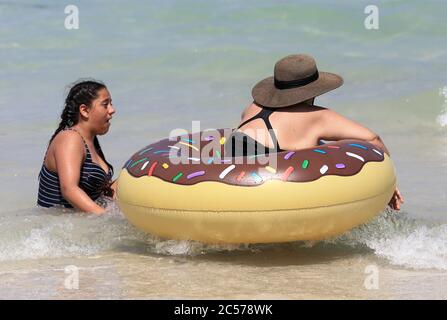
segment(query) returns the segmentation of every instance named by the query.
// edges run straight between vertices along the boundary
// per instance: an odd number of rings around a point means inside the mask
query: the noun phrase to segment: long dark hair
[[[73,83],[65,100],[64,108],[60,117],[61,119],[58,127],[50,139],[49,144],[50,144],[56,135],[63,130],[71,127],[79,122],[79,109],[80,105],[84,104],[88,106],[91,106],[92,101],[97,98],[99,90],[107,88],[105,84],[96,80],[81,80]],[[94,145],[96,150],[100,156],[111,168],[113,171],[113,166],[107,162],[100,146],[98,138],[95,135],[94,140]]]

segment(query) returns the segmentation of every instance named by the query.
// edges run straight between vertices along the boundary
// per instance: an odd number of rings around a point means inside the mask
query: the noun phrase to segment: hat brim
[[[339,76],[335,74],[326,72],[319,72],[319,79],[304,86],[287,89],[279,89],[274,86],[274,77],[269,77],[258,82],[252,89],[252,95],[255,102],[262,106],[272,108],[279,108],[294,105],[320,95],[340,87],[343,83],[343,79]]]

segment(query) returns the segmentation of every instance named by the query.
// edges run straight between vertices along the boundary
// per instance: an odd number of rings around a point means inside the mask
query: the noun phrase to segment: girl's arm
[[[58,139],[55,146],[55,159],[57,171],[59,178],[62,196],[75,208],[84,212],[100,214],[105,212],[105,209],[101,207],[97,204],[78,186],[80,178],[80,173],[83,160],[84,150],[84,145],[77,133],[66,131],[54,139]]]

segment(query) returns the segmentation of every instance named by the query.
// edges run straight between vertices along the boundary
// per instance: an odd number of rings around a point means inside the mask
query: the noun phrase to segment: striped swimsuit
[[[96,200],[100,196],[111,180],[113,176],[113,170],[109,167],[108,175],[99,164],[93,162],[89,149],[85,141],[82,137],[85,146],[86,152],[86,158],[81,168],[79,186],[92,200]],[[62,196],[58,174],[47,169],[44,163],[43,164],[39,176],[39,187],[37,203],[39,206],[46,207],[61,206],[67,208],[73,208],[69,202]],[[67,129],[70,130],[77,131],[73,129]]]

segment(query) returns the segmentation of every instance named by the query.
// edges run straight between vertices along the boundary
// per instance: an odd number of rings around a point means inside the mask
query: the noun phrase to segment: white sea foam
[[[443,111],[441,113],[437,118],[437,122],[443,127],[447,126],[447,85],[439,90],[439,94],[444,97]]]
[[[34,213],[25,215],[19,214],[3,216],[0,220],[0,261],[77,256],[87,256],[110,251],[128,251],[144,254],[158,254],[170,256],[193,256],[223,252],[260,252],[277,248],[282,244],[246,245],[211,245],[193,241],[167,240],[145,234],[131,226],[115,206],[106,215],[98,217],[75,214]],[[367,224],[358,227],[338,237],[318,243],[297,243],[301,249],[310,250],[323,246],[330,250],[331,247],[349,250],[360,248],[373,251],[376,255],[385,259],[391,264],[414,269],[426,269],[431,268],[447,270],[447,224],[438,224],[409,218],[405,213],[395,213],[388,210]]]
[[[391,264],[416,269],[428,269],[433,268],[443,270],[447,270],[447,224],[442,224],[430,223],[408,218],[404,213],[394,213],[387,211],[369,223],[354,229],[335,239],[325,241],[329,244],[345,245],[353,247],[363,246],[372,249],[377,256],[387,259]]]

